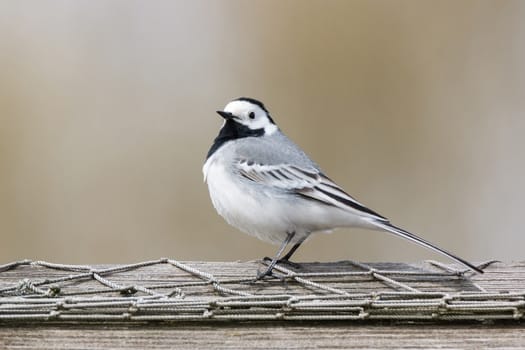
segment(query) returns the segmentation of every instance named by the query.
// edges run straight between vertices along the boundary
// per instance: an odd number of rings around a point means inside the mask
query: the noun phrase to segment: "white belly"
[[[218,213],[231,225],[241,230],[262,240],[273,243],[280,244],[286,238],[287,232],[291,232],[295,229],[291,223],[282,220],[280,215],[276,215],[276,208],[263,205],[269,200],[264,193],[252,193],[253,189],[251,189],[247,186],[240,186],[238,181],[222,166],[213,161],[205,169],[205,174],[211,199],[214,206]]]
[[[292,243],[301,240],[313,232],[330,230],[342,226],[361,226],[357,217],[353,218],[349,213],[334,207],[320,205],[315,202],[294,197],[287,193],[283,193],[270,189],[265,190],[260,186],[250,186],[243,182],[214,160],[212,156],[206,163],[203,169],[212,202],[218,213],[231,225],[264,241],[276,244],[281,244],[289,232],[296,232]]]

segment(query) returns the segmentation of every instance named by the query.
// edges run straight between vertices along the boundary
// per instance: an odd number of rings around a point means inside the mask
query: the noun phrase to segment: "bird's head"
[[[262,134],[269,135],[279,130],[262,102],[251,98],[241,97],[230,102],[225,106],[224,110],[217,111],[218,114],[225,119],[226,123],[234,123],[253,131],[261,131]]]

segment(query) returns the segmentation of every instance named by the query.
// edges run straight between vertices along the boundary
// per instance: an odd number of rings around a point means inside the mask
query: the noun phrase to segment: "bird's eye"
[[[255,117],[255,113],[254,112],[250,112],[249,114],[249,118],[252,119],[256,118]]]

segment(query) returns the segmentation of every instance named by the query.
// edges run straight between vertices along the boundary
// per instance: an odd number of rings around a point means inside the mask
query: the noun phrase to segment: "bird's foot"
[[[295,269],[300,269],[302,266],[298,263],[293,262],[289,260],[286,258],[283,258],[276,260],[276,264],[280,264],[287,265]],[[266,261],[272,261],[272,259],[268,257],[265,257],[261,260]]]
[[[279,263],[290,265],[290,266],[299,268],[301,266],[297,264],[284,259],[275,260],[268,257],[265,257],[261,260],[265,262],[270,262],[270,263],[267,268],[262,271],[258,270],[257,275],[255,279],[250,282],[254,283],[262,280],[266,278],[274,278],[280,280],[284,280],[284,278],[279,277],[273,274],[273,270],[276,264]]]
[[[273,274],[272,269],[273,271],[273,267],[270,266],[263,271],[258,270],[256,276],[253,280],[250,280],[240,283],[253,284],[267,278],[272,278],[281,279]]]
[[[272,269],[273,271],[273,266],[269,266],[269,267],[262,271],[258,270],[257,273],[256,277],[254,281],[255,282],[265,279],[267,277],[275,277],[273,274]]]

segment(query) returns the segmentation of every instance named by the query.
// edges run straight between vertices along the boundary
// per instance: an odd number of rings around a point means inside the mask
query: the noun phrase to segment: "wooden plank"
[[[344,322],[270,323],[233,323],[147,324],[124,325],[114,324],[93,324],[89,325],[65,324],[58,326],[43,326],[27,325],[20,327],[0,327],[0,348],[8,350],[37,349],[177,349],[315,349],[323,348],[338,349],[485,349],[523,349],[525,342],[525,326],[518,324],[478,325],[460,324],[439,325],[411,324],[400,325],[380,324],[349,324]]]
[[[169,321],[208,320],[388,320],[525,320],[525,263],[503,264],[497,263],[487,266],[485,275],[462,275],[447,267],[445,271],[430,264],[365,264],[345,261],[332,263],[303,263],[300,267],[277,266],[276,278],[252,283],[258,262],[238,263],[180,262],[167,259],[128,265],[100,266],[72,266],[28,261],[0,266],[0,322],[19,321],[31,322],[60,321],[126,321],[160,320]]]
[[[379,263],[362,265],[346,261],[328,263],[303,263],[299,268],[286,267],[301,274],[302,278],[322,286],[344,291],[351,296],[375,297],[375,304],[369,305],[368,312],[375,310],[384,316],[389,314],[382,301],[387,303],[399,293],[407,292],[405,285],[418,291],[416,302],[428,302],[428,295],[435,293],[446,296],[466,293],[475,297],[462,306],[474,305],[482,299],[495,310],[494,319],[480,322],[478,317],[469,322],[452,322],[439,318],[426,322],[418,322],[414,307],[408,304],[405,319],[399,318],[395,321],[373,321],[373,316],[364,319],[341,321],[313,320],[297,322],[284,321],[268,317],[267,321],[249,322],[220,317],[206,321],[192,322],[146,322],[131,318],[122,321],[122,310],[114,306],[110,308],[116,320],[112,322],[85,319],[47,318],[32,320],[3,318],[0,322],[0,349],[167,349],[178,348],[235,349],[239,348],[262,349],[313,349],[321,348],[344,349],[392,349],[426,349],[431,348],[454,349],[521,349],[525,347],[525,319],[522,314],[525,306],[525,262],[497,263],[487,266],[485,274],[463,277],[448,273],[427,263],[407,264]],[[234,291],[272,297],[280,295],[295,297],[331,295],[332,291],[307,285],[291,277],[284,281],[275,279],[254,283],[240,283],[239,279],[251,280],[260,262],[187,262],[178,267],[161,260],[154,262],[126,268],[114,265],[102,265],[83,268],[51,265],[37,262],[30,262],[0,267],[0,316],[10,315],[13,306],[24,315],[16,303],[58,301],[67,305],[67,300],[135,300],[149,296],[148,289],[164,295],[178,289],[185,296],[174,294],[169,300],[191,301],[204,300],[204,309],[220,312],[216,301],[232,300],[230,292],[214,288],[213,280]],[[108,308],[84,309],[77,304],[79,315],[93,315],[97,312],[106,312]],[[510,313],[499,313],[502,299],[515,305]],[[122,286],[126,288],[146,287],[146,291],[137,290],[126,297],[119,292]],[[267,309],[263,306],[243,308],[242,304],[235,311],[248,313]],[[274,316],[273,312],[286,314],[286,305],[275,304],[268,315]],[[454,316],[455,302],[438,299],[452,309],[438,309]],[[376,272],[400,284],[396,285],[375,276]],[[160,306],[158,313],[181,311]],[[68,317],[75,314],[60,308],[54,310]],[[514,321],[504,321],[501,315],[514,317]],[[335,312],[345,315],[346,309],[334,308]],[[31,312],[38,312],[40,308],[29,305]],[[128,304],[123,306],[124,314],[129,308]],[[102,281],[93,277],[98,272]],[[37,293],[53,293],[46,296]]]
[[[418,275],[396,275],[395,279],[422,291],[478,291],[476,285],[488,291],[499,292],[522,292],[525,288],[525,262],[515,262],[511,263],[495,263],[487,267],[484,274],[476,274],[463,278],[441,275],[442,271],[431,266],[427,263],[368,263],[370,267],[383,271],[400,271],[418,273]],[[350,277],[329,275],[334,273],[355,272],[366,272],[365,269],[357,267],[350,261],[341,261],[326,263],[301,263],[299,269],[289,268],[300,273],[326,273],[326,276],[316,276],[314,281],[343,289],[351,293],[358,293],[392,291],[392,287],[375,279],[371,279],[369,274],[357,275]],[[122,286],[141,285],[170,285],[196,282],[198,278],[169,264],[159,263],[125,271],[106,274],[111,281]],[[211,275],[218,280],[252,280],[257,270],[261,266],[260,262],[184,262],[187,266]],[[0,271],[0,290],[18,285],[25,279],[35,282],[73,275],[73,272],[48,268],[29,263],[12,269]],[[273,294],[303,294],[308,291],[302,285],[295,283],[283,283],[274,279],[253,284],[245,283],[234,284],[235,289],[242,292],[262,292]],[[73,294],[103,288],[102,284],[91,278],[60,283],[63,291]],[[185,288],[186,296],[199,296],[214,295],[210,284]],[[115,268],[121,265],[94,265],[93,269]]]

